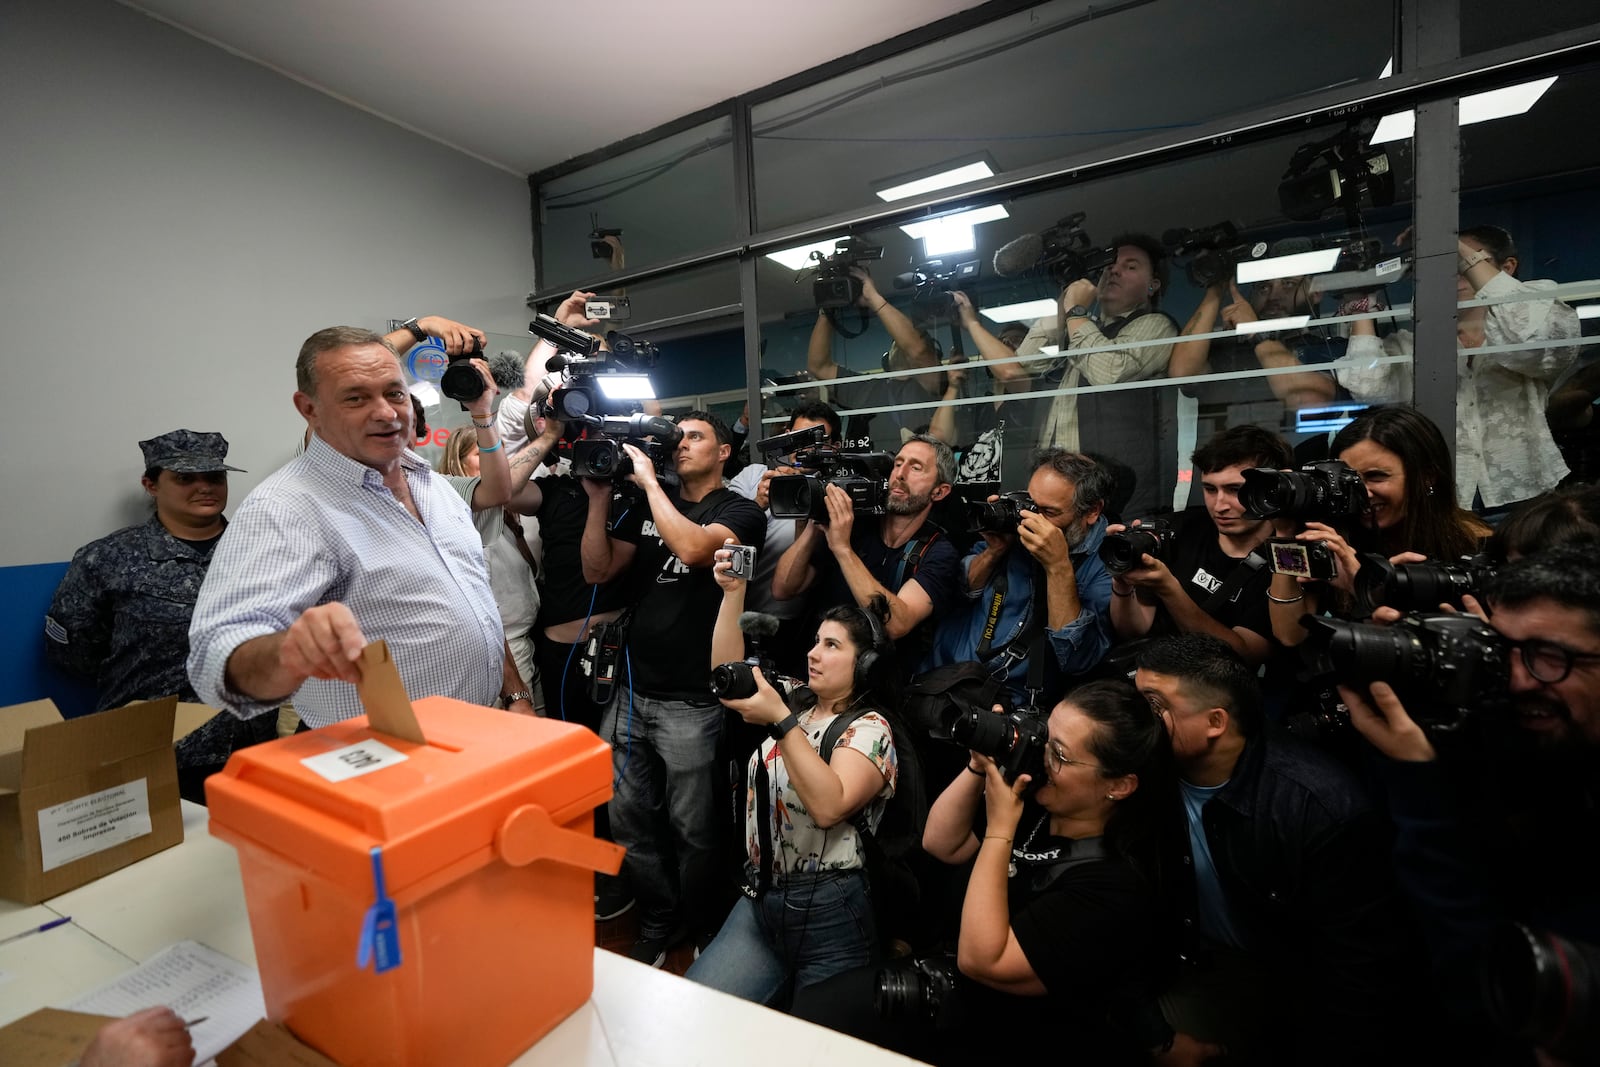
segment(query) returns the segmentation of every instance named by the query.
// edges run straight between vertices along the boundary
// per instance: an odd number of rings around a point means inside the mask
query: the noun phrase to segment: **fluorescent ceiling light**
[[[1589,304],[1576,307],[1577,316],[1580,319],[1600,318],[1600,304]]]
[[[602,393],[609,399],[618,400],[633,400],[654,399],[656,395],[648,377],[643,375],[609,374],[597,374],[594,380],[598,383]]]
[[[885,201],[893,201],[915,196],[993,176],[993,171],[986,162],[978,161],[933,174],[879,191],[875,194]]]
[[[925,254],[928,258],[975,249],[976,241],[973,230],[977,224],[1009,218],[1009,214],[1002,205],[995,204],[912,223],[900,227],[906,235],[923,240]]]
[[[1525,83],[1461,97],[1458,121],[1461,126],[1526,113],[1558,79],[1553,76]],[[1385,116],[1379,123],[1370,143],[1374,145],[1390,141],[1410,138],[1414,134],[1415,116],[1413,110]]]
[[[1299,277],[1330,272],[1336,266],[1339,256],[1339,249],[1329,249],[1242,262],[1237,266],[1237,281],[1241,285],[1287,277]]]
[[[1274,332],[1298,329],[1307,325],[1311,319],[1309,315],[1294,316],[1248,322],[1242,322],[1236,325],[1235,330],[1237,334],[1252,334],[1266,332]]]
[[[811,253],[815,250],[827,255],[833,252],[837,243],[841,238],[837,237],[808,245],[767,253],[765,257],[775,261],[791,270],[798,271],[812,264]]]
[[[981,314],[997,323],[1032,320],[1047,317],[1054,317],[1058,309],[1057,301],[1053,299],[1040,299],[1004,305],[980,308]]]

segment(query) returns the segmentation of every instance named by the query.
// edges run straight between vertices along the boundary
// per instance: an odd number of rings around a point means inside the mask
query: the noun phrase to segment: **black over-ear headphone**
[[[876,613],[869,607],[858,609],[866,619],[871,636],[871,646],[858,654],[854,668],[853,687],[857,695],[868,691],[876,681],[878,671],[891,647],[891,643]]]

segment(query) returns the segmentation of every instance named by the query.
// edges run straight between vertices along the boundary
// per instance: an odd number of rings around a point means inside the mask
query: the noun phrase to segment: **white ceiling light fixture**
[[[1238,323],[1235,328],[1236,334],[1249,334],[1295,330],[1305,327],[1310,321],[1310,315],[1299,315],[1272,319]]]
[[[1379,80],[1385,79],[1389,77],[1393,74],[1394,60],[1391,55],[1387,61],[1382,71],[1379,76]]]
[[[997,323],[1033,320],[1055,315],[1058,309],[1057,301],[1051,299],[1040,299],[1010,304],[980,308],[981,314]]]
[[[1579,305],[1576,309],[1577,317],[1580,319],[1600,318],[1600,304]]]
[[[1340,253],[1339,249],[1327,249],[1250,261],[1239,262],[1237,269],[1237,281],[1241,285],[1287,277],[1297,277],[1330,272],[1336,266]]]
[[[1546,78],[1461,97],[1458,122],[1462,126],[1526,113],[1557,80],[1556,75]],[[1408,139],[1414,134],[1415,122],[1414,110],[1386,115],[1379,123],[1370,142],[1374,145],[1394,140]]]
[[[988,162],[980,160],[962,165],[949,167],[928,175],[876,190],[876,195],[881,199],[889,202],[921,195],[943,189],[965,184],[993,176],[995,172]]]
[[[902,231],[909,236],[923,241],[925,254],[928,258],[976,249],[974,227],[979,224],[1008,218],[1009,214],[1002,205],[995,204],[925,220],[901,226]]]
[[[767,253],[765,257],[775,261],[791,270],[798,271],[814,262],[811,257],[813,250],[827,255],[833,252],[837,243],[841,238],[834,238],[803,246]]]

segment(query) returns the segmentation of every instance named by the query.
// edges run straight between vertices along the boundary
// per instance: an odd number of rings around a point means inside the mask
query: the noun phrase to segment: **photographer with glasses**
[[[1386,759],[1381,767],[1397,832],[1395,862],[1428,942],[1435,974],[1463,1043],[1485,1062],[1525,1063],[1537,1045],[1541,1064],[1597,1062],[1600,1044],[1591,1022],[1600,1015],[1600,991],[1591,983],[1600,955],[1600,894],[1593,875],[1593,844],[1600,839],[1600,566],[1592,544],[1563,546],[1516,560],[1501,571],[1488,595],[1488,623],[1505,641],[1509,714],[1495,712],[1492,693],[1468,725],[1452,733],[1429,733],[1417,722],[1431,709],[1404,706],[1391,685],[1374,681],[1365,692],[1344,685],[1340,689],[1355,728]],[[1483,1030],[1486,1007],[1498,1035]],[[1526,925],[1521,932],[1502,923],[1513,918]],[[1492,952],[1510,946],[1509,956]]]

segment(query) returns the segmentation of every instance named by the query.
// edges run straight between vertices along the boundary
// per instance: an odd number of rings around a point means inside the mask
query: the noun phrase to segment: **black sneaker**
[[[635,902],[624,881],[619,877],[600,874],[596,876],[596,891],[594,896],[595,910],[595,920],[600,921],[613,920],[627,913],[634,906]]]
[[[650,938],[640,937],[626,953],[630,958],[654,968],[661,968],[664,964],[668,948],[668,940],[664,938]]]

